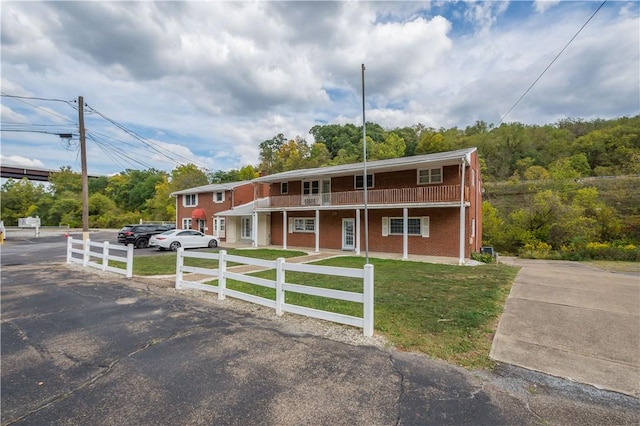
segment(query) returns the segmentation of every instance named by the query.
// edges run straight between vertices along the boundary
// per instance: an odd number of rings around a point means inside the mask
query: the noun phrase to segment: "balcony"
[[[440,185],[409,188],[373,190],[367,190],[367,201],[369,205],[382,205],[444,203],[455,203],[460,201],[460,185]],[[257,208],[278,208],[332,206],[353,206],[364,205],[364,191],[348,191],[320,194],[274,196],[257,201]],[[465,186],[465,201],[469,201],[469,188]]]

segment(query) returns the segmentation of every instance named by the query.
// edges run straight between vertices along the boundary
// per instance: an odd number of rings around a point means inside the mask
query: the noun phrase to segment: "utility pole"
[[[88,200],[88,174],[87,169],[86,146],[84,118],[84,104],[83,97],[79,95],[78,100],[79,126],[80,140],[80,149],[82,173],[82,217],[83,241],[89,239]]]

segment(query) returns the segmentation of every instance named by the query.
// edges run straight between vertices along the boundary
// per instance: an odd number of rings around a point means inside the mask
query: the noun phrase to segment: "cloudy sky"
[[[465,127],[480,119],[496,125],[603,3],[584,1],[311,2],[93,2],[1,2],[1,77],[2,163],[57,169],[65,165],[79,171],[77,98],[84,96],[89,173],[102,174],[150,167],[170,171],[178,164],[192,162],[213,171],[258,164],[258,144],[280,133],[313,141],[308,129],[317,124],[362,123],[361,64],[365,64],[366,118],[387,128],[420,124],[436,128]],[[638,1],[607,1],[504,121],[546,125],[566,117],[586,119],[631,116],[640,113],[640,9]],[[58,133],[75,133],[70,142],[57,137]]]

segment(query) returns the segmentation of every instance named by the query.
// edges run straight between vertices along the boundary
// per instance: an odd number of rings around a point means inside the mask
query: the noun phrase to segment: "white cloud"
[[[598,5],[590,2],[537,2],[521,8],[518,2],[474,2],[53,2],[37,3],[5,2],[2,6],[2,91],[11,94],[72,100],[83,94],[86,103],[177,157],[185,157],[216,170],[258,163],[258,144],[280,133],[312,139],[308,129],[319,123],[361,123],[361,63],[366,64],[367,119],[388,128],[421,123],[430,127],[464,127],[479,119],[495,124],[548,64]],[[564,117],[610,117],[638,114],[638,4],[612,1],[605,6],[507,119],[542,124]],[[87,128],[101,134],[104,151],[91,140],[90,169],[112,173],[128,167],[144,167],[121,158],[133,152],[154,167],[169,170],[175,166],[95,114],[86,115]],[[3,154],[28,158],[38,155],[51,169],[68,164],[77,167],[77,150],[66,151],[52,135],[3,135]],[[67,104],[32,101],[39,109],[2,97],[2,120],[74,127],[78,113]]]
[[[45,168],[45,166],[40,160],[27,158],[26,157],[11,155],[13,156],[5,156],[0,153],[0,163],[6,166],[12,166],[16,165],[22,167]]]
[[[537,12],[541,14],[542,14],[547,10],[555,6],[560,3],[560,0],[535,0],[534,3],[534,7],[536,11]]]

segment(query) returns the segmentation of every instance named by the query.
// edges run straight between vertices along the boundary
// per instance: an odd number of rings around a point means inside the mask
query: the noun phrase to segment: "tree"
[[[190,163],[189,164],[177,166],[171,173],[170,184],[171,192],[207,185],[209,182],[205,173],[195,165]]]
[[[67,192],[81,194],[82,190],[82,179],[81,174],[72,171],[70,166],[60,167],[60,171],[50,173],[49,180],[54,194],[57,195]]]
[[[48,209],[52,202],[52,198],[51,194],[47,193],[42,185],[33,183],[25,178],[17,181],[13,179],[9,179],[1,186],[1,217],[5,224],[14,226],[18,224],[18,219],[22,217],[31,217],[40,216],[43,225],[51,224],[46,221]]]
[[[371,145],[369,148],[369,138],[368,141],[368,159],[375,160],[381,160],[401,157],[404,155],[406,146],[404,140],[399,135],[394,132],[387,133],[382,142],[371,141]]]
[[[89,222],[91,227],[106,228],[111,228],[120,226],[119,216],[119,212],[114,201],[105,195],[98,193],[94,193],[89,198]]]
[[[494,246],[498,249],[502,249],[504,246],[505,237],[504,224],[504,220],[499,211],[488,201],[483,201],[482,206],[482,244],[487,245]]]
[[[260,163],[259,170],[271,174],[280,171],[278,168],[278,154],[281,146],[285,143],[286,139],[282,133],[280,133],[272,138],[264,141],[259,146],[260,151],[259,154]]]
[[[169,182],[168,177],[164,176],[162,181],[156,185],[154,197],[147,201],[147,213],[149,216],[150,220],[159,221],[175,221],[176,217],[176,207],[175,205],[176,199],[170,195],[172,191]]]

